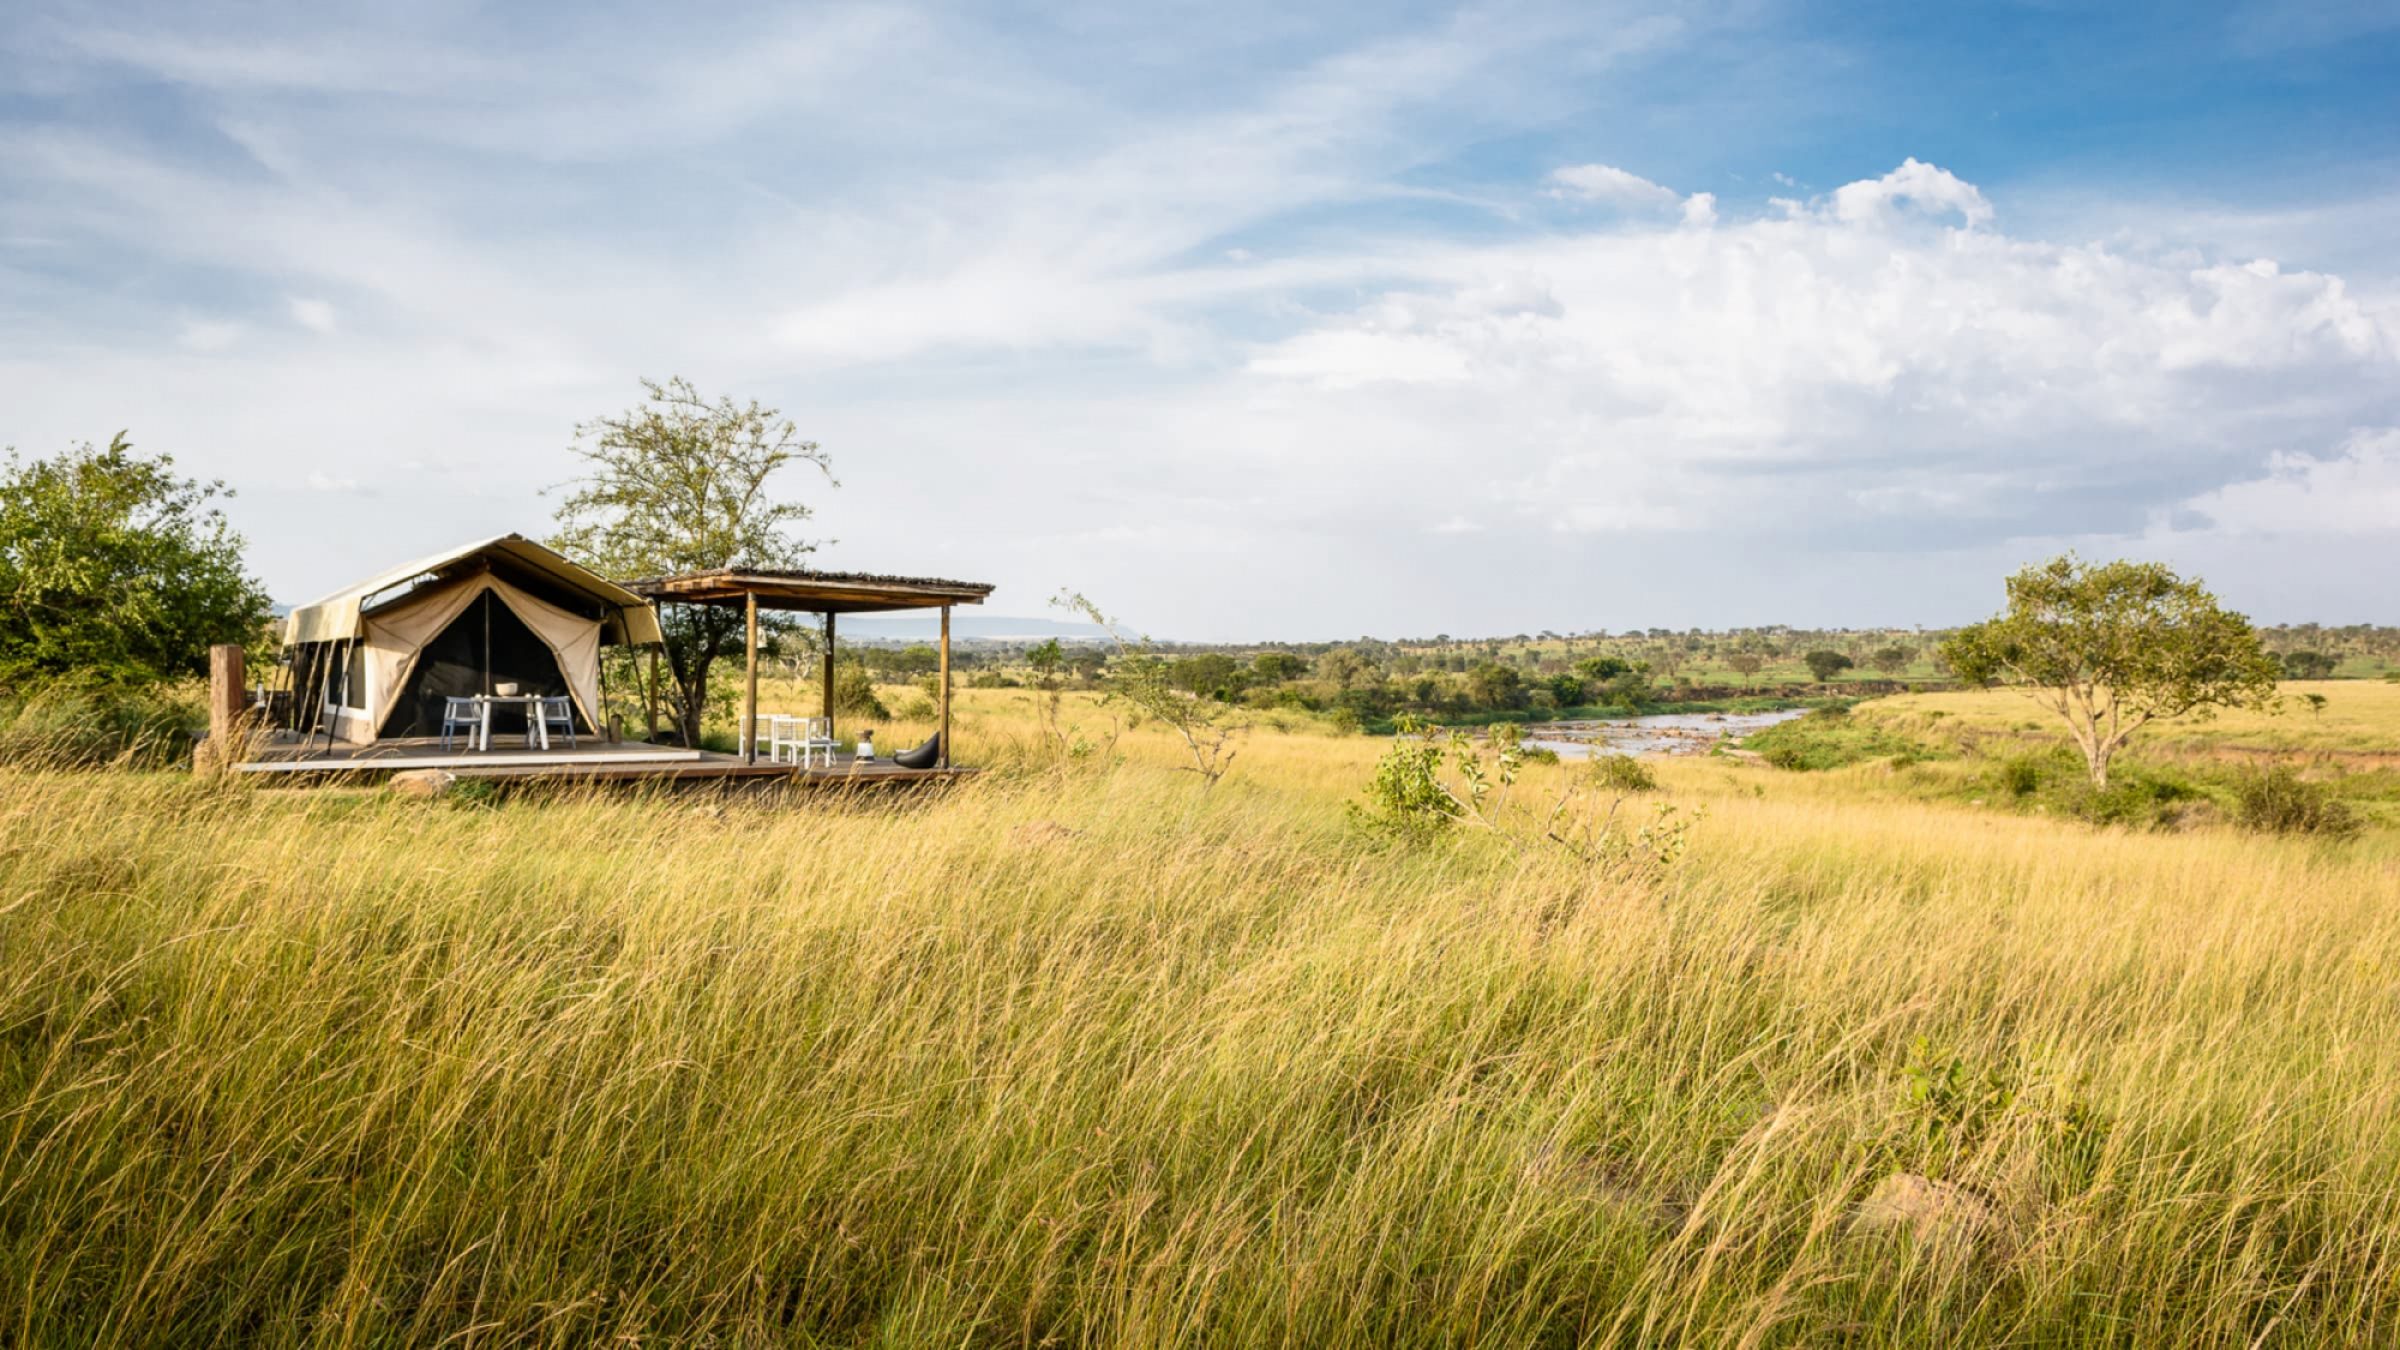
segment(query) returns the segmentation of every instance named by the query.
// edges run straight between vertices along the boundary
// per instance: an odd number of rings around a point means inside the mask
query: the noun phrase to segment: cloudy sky
[[[1078,3],[1020,6],[59,5],[13,0],[0,34],[0,441],[37,454],[118,431],[238,490],[232,509],[273,592],[294,601],[447,542],[545,528],[575,422],[634,403],[643,374],[780,405],[833,454],[841,488],[798,477],[832,566],[988,579],[997,613],[1034,614],[1068,585],[1168,637],[1320,637],[1761,623],[1947,624],[1995,609],[2003,571],[2063,548],[2174,560],[2263,620],[2400,621],[2400,4],[1555,4]]]

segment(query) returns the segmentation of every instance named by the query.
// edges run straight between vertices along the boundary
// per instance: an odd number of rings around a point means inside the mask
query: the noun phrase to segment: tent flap
[[[405,692],[423,649],[465,613],[477,598],[489,591],[548,647],[587,726],[599,728],[599,657],[603,626],[599,621],[572,614],[487,573],[428,589],[406,603],[371,615],[365,621],[365,651],[376,701],[369,734],[380,734]]]

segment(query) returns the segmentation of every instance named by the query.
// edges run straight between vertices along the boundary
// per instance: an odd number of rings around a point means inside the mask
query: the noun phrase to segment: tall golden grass
[[[1620,882],[1482,837],[1403,847],[1355,829],[1345,811],[1378,746],[1300,731],[1254,732],[1228,781],[1207,792],[1144,730],[1117,742],[1121,762],[1048,767],[1018,693],[977,691],[961,713],[961,756],[997,767],[960,789],[909,798],[560,794],[414,804],[371,791],[217,788],[177,776],[0,770],[0,1341],[33,1345],[352,1344],[2380,1344],[2400,1338],[2400,856],[2387,832],[2335,845],[2214,833],[2140,836],[1848,793],[1839,782],[1709,762],[1665,765],[1669,799],[1710,808],[1685,861],[1659,878]],[[1972,1232],[1864,1236],[1852,1216],[1876,1181],[1903,1170],[1963,1187],[1997,1218]],[[1977,1089],[1955,1110],[1926,1102],[1927,1065],[1957,1060]]]
[[[2251,750],[2284,753],[2337,752],[2400,755],[2400,683],[2361,680],[2283,681],[2274,708],[2234,709],[2163,720],[2136,733],[2135,751]],[[1957,726],[1982,731],[2016,730],[2063,738],[2065,724],[2050,708],[2015,690],[2002,688],[1895,696],[1860,705],[1862,716],[1910,722],[1935,713]],[[2324,699],[2323,707],[2311,709],[2309,695]]]

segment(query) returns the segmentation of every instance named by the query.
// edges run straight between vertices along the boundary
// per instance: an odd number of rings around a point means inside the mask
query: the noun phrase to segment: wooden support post
[[[658,723],[660,699],[659,670],[659,648],[654,645],[649,649],[646,697],[647,737],[650,742],[656,743],[660,737]]]
[[[229,772],[242,753],[238,742],[245,737],[247,699],[243,648],[238,645],[212,644],[209,654],[209,739],[201,761],[206,771]]]
[[[833,721],[835,714],[835,615],[829,611],[824,614],[823,645],[821,673],[822,697],[822,714],[829,739],[833,734]]]
[[[755,592],[748,592],[746,598],[746,689],[741,740],[747,762],[756,764],[756,728],[758,712],[758,662],[759,628],[757,597]]]
[[[940,634],[939,657],[940,678],[939,721],[939,764],[945,771],[951,767],[951,714],[952,692],[951,655],[951,606],[943,605],[940,609]]]

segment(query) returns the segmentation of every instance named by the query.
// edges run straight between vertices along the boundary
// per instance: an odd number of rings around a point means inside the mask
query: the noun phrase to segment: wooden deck
[[[544,782],[678,782],[740,780],[784,780],[808,786],[893,786],[954,780],[977,772],[970,768],[909,770],[882,759],[866,764],[842,755],[829,767],[820,762],[805,769],[789,763],[749,762],[736,755],[635,743],[563,745],[545,750],[500,745],[489,751],[444,750],[437,739],[421,738],[327,747],[321,739],[303,747],[287,738],[258,747],[252,759],[236,766],[238,772],[298,780],[363,779],[407,770],[440,769],[462,777]]]

